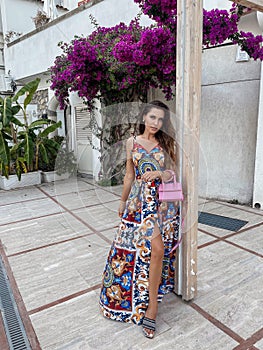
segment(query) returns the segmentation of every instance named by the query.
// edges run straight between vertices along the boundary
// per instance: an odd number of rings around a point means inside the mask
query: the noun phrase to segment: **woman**
[[[174,167],[175,162],[174,139],[175,132],[171,122],[169,109],[165,104],[159,101],[152,101],[144,107],[140,115],[139,136],[128,138],[126,147],[127,153],[126,173],[124,179],[124,184],[119,209],[119,214],[121,222],[110,250],[103,276],[103,283],[100,298],[100,304],[103,315],[111,319],[126,322],[133,322],[137,324],[142,324],[145,337],[153,338],[155,330],[155,320],[157,315],[158,303],[166,293],[173,290],[174,284],[174,275],[175,253],[173,249],[177,241],[179,222],[179,211],[175,203],[160,203],[158,199],[158,187],[161,181],[168,182],[172,177],[171,171]]]

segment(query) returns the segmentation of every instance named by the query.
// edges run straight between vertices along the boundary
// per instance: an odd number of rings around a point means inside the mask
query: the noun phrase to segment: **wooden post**
[[[180,120],[181,140],[179,136],[179,142],[182,149],[181,155],[182,165],[181,180],[183,181],[185,194],[185,202],[187,205],[187,213],[182,234],[183,238],[182,244],[177,251],[177,273],[175,293],[182,296],[184,300],[190,300],[196,295],[197,289],[197,235],[198,213],[198,176],[199,154],[199,125],[201,98],[201,67],[202,45],[202,26],[203,11],[202,0],[177,0],[177,49],[176,104],[176,112],[177,120]]]
[[[263,0],[229,0],[236,3],[247,7],[257,11],[263,11]]]

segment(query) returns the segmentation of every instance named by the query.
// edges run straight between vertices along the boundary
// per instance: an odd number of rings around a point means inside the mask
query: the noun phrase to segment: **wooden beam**
[[[203,0],[177,0],[177,52],[176,63],[177,67],[176,86],[176,116],[180,123],[180,131],[179,144],[182,150],[181,155],[182,163],[181,167],[182,171],[181,177],[182,177],[185,194],[185,204],[187,207],[187,214],[185,218],[183,231],[182,235],[183,239],[182,244],[177,251],[177,276],[175,292],[183,297],[184,300],[189,300],[195,297],[197,292],[197,235],[198,213],[198,179],[199,157],[199,124],[201,104],[201,69],[202,47],[202,34]]]
[[[243,6],[245,6],[254,10],[263,12],[263,0],[230,0],[230,1],[234,2]]]

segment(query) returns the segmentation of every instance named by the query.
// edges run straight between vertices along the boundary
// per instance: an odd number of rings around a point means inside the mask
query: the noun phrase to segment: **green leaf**
[[[1,130],[0,135],[0,161],[3,167],[2,169],[4,173],[5,177],[6,175],[6,169],[9,169],[10,161],[10,150],[4,136],[3,132]]]
[[[55,131],[56,129],[60,128],[62,124],[60,120],[59,122],[53,124],[49,126],[41,132],[40,132],[38,136],[41,137],[46,137],[51,133]]]
[[[20,105],[16,105],[11,107],[12,113],[14,115],[15,115],[20,111],[21,107]]]
[[[10,136],[10,135],[3,131],[2,132],[3,136],[5,139],[6,140],[10,140],[10,141],[14,139]]]
[[[45,139],[44,143],[45,141],[45,147],[48,148],[49,151],[53,153],[55,151],[57,153],[61,147],[61,144],[57,142],[53,139],[45,138],[44,141]]]
[[[30,168],[33,166],[34,156],[34,144],[32,139],[29,134],[26,133],[25,136],[24,142],[25,160],[29,169]]]
[[[11,122],[16,125],[19,126],[23,127],[24,125],[20,120],[13,116],[11,116],[10,119]]]
[[[41,79],[37,78],[36,79],[28,83],[16,93],[17,94],[13,97],[13,101],[15,102],[19,99],[18,98],[26,94],[26,97],[24,101],[24,110],[31,101],[33,96],[38,87],[40,80]]]
[[[19,157],[16,159],[18,159],[22,167],[24,173],[27,173],[27,169],[24,158],[23,157]]]
[[[39,146],[39,150],[42,158],[45,163],[47,164],[49,163],[49,159],[48,156],[47,151],[43,143],[42,142]]]
[[[42,126],[46,124],[49,124],[49,121],[45,119],[41,119],[39,120],[33,121],[29,126],[30,129],[34,129],[36,127]]]
[[[21,179],[21,175],[22,173],[19,160],[17,158],[15,162],[16,174],[17,175],[19,182]]]
[[[4,103],[2,111],[3,125],[6,126],[10,123],[10,118],[12,115],[12,108],[11,110],[12,105],[12,101],[10,97],[8,97],[4,99]]]

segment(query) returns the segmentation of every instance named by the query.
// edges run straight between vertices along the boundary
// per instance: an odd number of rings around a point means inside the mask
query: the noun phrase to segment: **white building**
[[[202,96],[201,131],[200,142],[201,146],[200,169],[200,195],[225,200],[236,200],[241,203],[248,203],[252,202],[263,209],[263,138],[261,137],[263,125],[263,85],[262,64],[248,59],[238,52],[238,47],[233,45],[223,45],[203,52]],[[98,153],[92,150],[79,130],[83,118],[78,112],[81,101],[72,96],[71,101],[71,108],[64,112],[59,110],[58,103],[49,87],[48,78],[48,69],[53,63],[56,56],[62,54],[57,42],[69,42],[75,35],[88,34],[93,31],[93,27],[89,20],[89,14],[93,15],[101,26],[113,26],[121,21],[128,23],[138,12],[138,6],[131,0],[93,0],[88,3],[78,7],[78,0],[56,0],[58,17],[39,28],[35,28],[32,18],[36,15],[38,9],[43,9],[44,1],[22,0],[0,0],[3,38],[10,31],[23,34],[17,38],[15,33],[11,42],[4,44],[4,55],[5,75],[9,72],[18,84],[23,84],[37,76],[41,78],[40,90],[48,94],[48,102],[49,115],[62,120],[66,117],[67,130],[70,135],[71,144],[78,157],[80,172],[96,175],[99,168],[98,161]],[[254,11],[243,17],[240,24],[241,29],[257,34],[261,34],[263,30],[262,17]],[[231,2],[227,0],[204,0],[204,7],[209,9],[213,7],[224,8],[231,8]],[[147,17],[143,17],[141,21],[145,24],[151,23]],[[3,63],[0,62],[0,71],[3,75]],[[158,92],[154,91],[152,97],[158,97]]]

